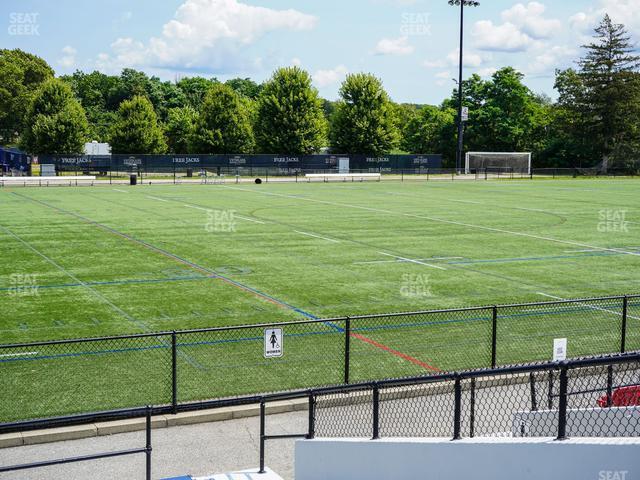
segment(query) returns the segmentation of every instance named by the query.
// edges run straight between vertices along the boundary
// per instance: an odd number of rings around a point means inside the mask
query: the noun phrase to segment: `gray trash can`
[[[133,185],[137,185],[137,175],[135,174],[131,174],[130,177],[130,185],[135,186]]]

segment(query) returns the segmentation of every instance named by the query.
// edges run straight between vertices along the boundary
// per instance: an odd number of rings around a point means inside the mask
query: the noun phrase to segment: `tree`
[[[455,151],[456,147],[455,136],[456,127],[455,123],[456,111],[450,107],[440,108],[433,106],[425,105],[414,117],[410,119],[406,127],[402,145],[403,149],[412,153],[440,153],[444,155],[446,161],[450,161],[455,159]]]
[[[84,152],[84,145],[88,139],[87,135],[89,127],[84,111],[74,96],[69,85],[58,79],[49,79],[36,92],[29,106],[25,120],[26,127],[22,133],[20,141],[20,147],[30,153],[37,154],[75,154]]]
[[[201,108],[205,96],[208,90],[215,84],[219,83],[217,79],[206,79],[202,77],[186,77],[177,82],[177,86],[183,93],[185,97],[187,105],[197,110]]]
[[[576,111],[586,119],[587,133],[598,141],[603,171],[607,169],[609,162],[624,159],[630,151],[638,150],[638,136],[640,129],[640,79],[637,72],[640,62],[640,57],[633,54],[635,50],[623,25],[613,23],[607,14],[595,30],[595,41],[584,46],[587,51],[585,56],[580,60],[580,75],[584,88],[584,100],[575,104]]]
[[[14,50],[0,49],[0,144],[10,144],[16,141],[20,132],[24,129],[25,125],[24,119],[30,103],[37,89],[46,81],[54,77],[54,73],[50,66],[41,58],[18,49]]]
[[[235,79],[226,80],[225,84],[230,87],[239,94],[243,96],[252,100],[257,100],[258,97],[263,87],[252,80],[248,78],[235,78]]]
[[[393,106],[379,79],[372,75],[362,73],[347,76],[340,89],[340,100],[337,105],[332,120],[330,132],[331,146],[333,151],[341,153],[364,154],[376,156],[388,153],[395,148],[399,140],[399,133],[394,121]]]
[[[302,155],[315,153],[326,145],[326,131],[327,127],[323,112],[323,105],[317,90],[313,87],[310,75],[298,67],[288,67],[276,70],[272,77],[264,85],[257,102],[256,123],[256,136],[259,149],[265,153],[278,153],[294,155]]]
[[[245,104],[236,92],[228,86],[219,83],[211,86],[205,96],[195,127],[194,133],[191,140],[191,150],[195,153],[219,153],[223,154],[240,153],[251,153],[255,144],[248,110]]]
[[[180,108],[173,108],[168,111],[168,119],[165,128],[165,135],[167,139],[168,151],[172,153],[190,153],[189,149],[191,138],[193,134],[197,117],[197,112],[189,106]]]
[[[125,100],[120,104],[116,121],[112,124],[110,140],[113,153],[148,154],[164,153],[166,146],[161,128],[158,124],[157,116],[150,101],[144,96],[135,96],[130,100]]]

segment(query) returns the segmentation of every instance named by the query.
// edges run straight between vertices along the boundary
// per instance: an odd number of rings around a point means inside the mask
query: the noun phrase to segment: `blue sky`
[[[225,79],[238,76],[264,81],[278,66],[299,65],[309,71],[322,95],[331,99],[336,98],[340,83],[347,73],[367,71],[381,78],[393,99],[400,102],[437,103],[450,94],[456,72],[458,37],[458,10],[441,0],[106,0],[99,2],[72,0],[3,0],[0,4],[0,16],[6,22],[1,47],[23,49],[41,56],[49,62],[58,74],[70,73],[77,69],[117,74],[123,67],[136,68],[165,79],[196,75]],[[634,39],[640,39],[640,0],[537,1],[481,0],[481,7],[466,9],[465,76],[476,73],[486,77],[498,68],[511,64],[526,75],[525,81],[535,91],[553,96],[554,69],[572,66],[594,26],[606,12],[627,26]]]

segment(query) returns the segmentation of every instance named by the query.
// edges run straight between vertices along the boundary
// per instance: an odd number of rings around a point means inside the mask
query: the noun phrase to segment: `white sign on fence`
[[[280,328],[271,328],[269,329],[265,329],[264,334],[264,354],[265,358],[283,357],[283,330]]]
[[[562,361],[566,360],[567,356],[567,338],[562,338],[560,339],[554,339],[553,356],[553,361]]]

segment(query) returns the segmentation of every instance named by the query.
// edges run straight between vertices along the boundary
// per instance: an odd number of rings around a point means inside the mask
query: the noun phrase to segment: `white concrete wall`
[[[467,439],[454,442],[449,439],[390,439],[376,440],[350,439],[330,440],[326,439],[304,440],[296,443],[295,464],[295,480],[396,480],[400,479],[443,480],[631,480],[640,479],[640,438],[577,438],[559,442],[549,439],[529,438],[507,439]]]

